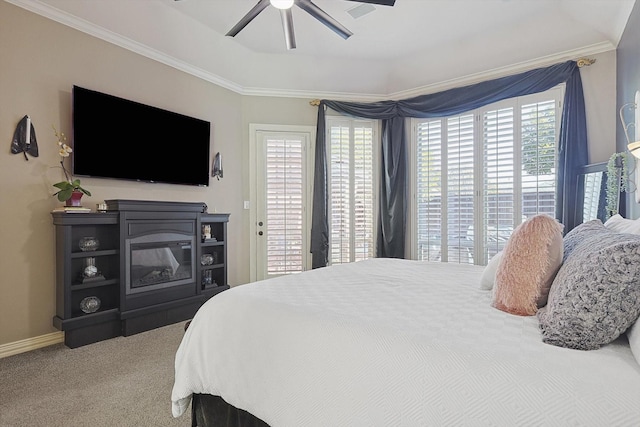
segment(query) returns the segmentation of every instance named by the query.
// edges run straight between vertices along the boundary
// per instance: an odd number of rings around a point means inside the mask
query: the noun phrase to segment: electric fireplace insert
[[[129,295],[177,286],[194,282],[195,278],[195,236],[181,233],[154,233],[125,240],[125,247],[127,259],[126,266],[126,284],[125,293]]]

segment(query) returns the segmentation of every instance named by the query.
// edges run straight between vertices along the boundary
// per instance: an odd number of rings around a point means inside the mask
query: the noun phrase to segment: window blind
[[[278,275],[295,273],[303,271],[303,217],[304,213],[303,198],[304,193],[303,166],[303,141],[295,139],[267,139],[266,144],[266,202],[267,274]]]
[[[373,122],[353,120],[333,120],[328,123],[328,157],[330,232],[330,264],[338,264],[366,259],[374,256],[374,189],[375,185],[374,172],[374,139]]]
[[[421,260],[484,264],[492,256],[503,248],[514,228],[527,218],[540,213],[555,215],[555,202],[557,122],[560,90],[552,90],[546,94],[512,99],[462,115],[439,119],[415,120],[415,159],[413,184],[415,193],[414,214],[414,257]]]

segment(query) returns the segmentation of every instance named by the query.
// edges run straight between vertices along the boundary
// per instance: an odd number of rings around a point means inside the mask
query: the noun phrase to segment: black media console
[[[102,213],[53,212],[53,221],[56,228],[56,315],[53,319],[54,326],[65,332],[65,345],[73,348],[122,335],[126,336],[189,319],[206,300],[229,287],[227,281],[227,232],[228,214],[208,214],[204,203],[119,200],[106,200],[107,211]]]

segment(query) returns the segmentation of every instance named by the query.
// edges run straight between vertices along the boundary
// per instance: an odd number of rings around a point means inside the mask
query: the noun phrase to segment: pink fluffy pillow
[[[562,262],[563,250],[562,224],[548,215],[540,214],[526,220],[515,229],[504,247],[502,258],[498,265],[493,297],[493,306],[503,311],[518,315],[528,316],[535,315],[538,308],[546,305],[550,287]]]

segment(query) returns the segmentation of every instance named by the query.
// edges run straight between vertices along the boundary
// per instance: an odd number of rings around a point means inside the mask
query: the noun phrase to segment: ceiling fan
[[[266,8],[270,5],[280,10],[281,18],[284,31],[287,49],[294,49],[296,46],[291,7],[295,5],[302,9],[336,33],[345,39],[349,38],[353,33],[329,15],[310,0],[259,0],[255,6],[225,35],[227,36],[234,37]],[[396,0],[347,0],[363,3],[368,3],[389,6],[393,6]]]

